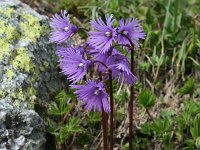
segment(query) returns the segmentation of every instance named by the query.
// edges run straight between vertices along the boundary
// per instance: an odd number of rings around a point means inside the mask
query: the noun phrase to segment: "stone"
[[[33,110],[29,110],[25,108],[21,107],[13,107],[12,102],[13,101],[5,100],[1,100],[0,103],[0,149],[3,150],[44,150],[45,148],[45,144],[46,140],[45,135],[45,128],[44,123],[40,116]]]
[[[44,121],[48,106],[49,103],[54,97],[64,86],[63,80],[60,76],[58,67],[57,58],[55,54],[54,46],[49,41],[49,30],[50,32],[48,18],[39,14],[25,4],[17,0],[0,0],[0,149],[3,150],[43,150],[45,145],[45,134],[46,130]]]
[[[48,18],[39,14],[25,4],[24,4],[17,0],[0,0],[0,68],[0,101],[6,98],[10,98],[13,102],[13,106],[27,105],[27,108],[32,108],[33,110],[35,106],[44,106],[49,103],[50,99],[63,87],[63,83],[59,75],[58,69],[57,56],[56,58],[53,45],[48,40],[50,28],[49,27]]]

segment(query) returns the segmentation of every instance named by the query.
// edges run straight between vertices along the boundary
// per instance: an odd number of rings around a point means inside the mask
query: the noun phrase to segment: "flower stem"
[[[133,124],[133,109],[134,93],[134,86],[133,84],[130,88],[130,94],[129,109],[129,150],[133,150],[132,142],[133,132],[133,128],[132,130]],[[130,44],[131,44],[131,49],[130,47],[131,53],[131,71],[133,75],[134,73],[134,44],[129,37],[129,36],[126,35],[122,33],[118,32],[118,34],[120,34],[125,37],[126,37]]]
[[[109,83],[110,89],[109,87],[110,99],[110,105],[111,109],[110,116],[110,150],[113,150],[113,136],[114,124],[113,126],[114,122],[113,115],[114,107],[113,96],[112,81],[112,72],[110,69],[109,79]]]
[[[79,30],[82,30],[86,32],[89,32],[89,30],[85,28],[79,28]]]
[[[128,36],[120,32],[117,33],[120,34],[125,37],[126,37],[129,42],[131,45],[134,51],[134,44]]]
[[[98,63],[102,64],[105,68],[108,68],[108,66],[104,63],[100,61],[96,60],[95,59],[94,63]]]
[[[132,144],[133,128],[132,130],[133,124],[133,109],[134,93],[134,88],[133,84],[130,88],[130,94],[129,109],[129,150],[132,150],[133,149]],[[131,72],[134,73],[134,50],[131,50]]]
[[[125,47],[130,48],[130,46],[125,44],[118,44],[114,45],[111,47],[112,49],[118,46],[122,46]]]
[[[105,112],[103,108],[102,109],[102,120],[103,134],[103,150],[108,150],[107,137],[107,118],[108,118],[106,113]]]

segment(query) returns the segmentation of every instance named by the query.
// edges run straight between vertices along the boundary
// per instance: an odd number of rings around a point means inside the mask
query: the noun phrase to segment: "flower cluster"
[[[118,46],[122,49],[126,49],[126,53],[139,47],[138,41],[145,38],[145,34],[138,20],[136,19],[122,19],[118,21],[118,25],[116,28],[114,25],[115,20],[112,15],[106,16],[104,21],[102,18],[97,18],[97,21],[92,21],[91,24],[92,30],[88,32],[88,39],[83,46],[73,47],[65,43],[65,41],[76,33],[77,33],[82,29],[77,27],[77,26],[70,23],[69,16],[66,11],[61,11],[61,15],[56,14],[51,20],[50,25],[52,29],[51,35],[49,40],[58,44],[57,50],[57,54],[60,58],[59,62],[62,73],[66,75],[68,79],[71,83],[70,87],[76,90],[75,93],[78,99],[82,100],[84,105],[87,110],[93,110],[102,111],[102,109],[106,112],[110,112],[110,108],[108,100],[108,95],[106,90],[105,81],[114,79],[123,84],[125,83],[133,86],[137,79],[131,71],[130,68],[130,61],[128,57],[118,51],[116,48]],[[79,85],[75,84],[84,78],[86,84]],[[96,74],[93,70],[97,70]],[[87,79],[83,77],[87,75]],[[92,73],[87,73],[92,70]]]

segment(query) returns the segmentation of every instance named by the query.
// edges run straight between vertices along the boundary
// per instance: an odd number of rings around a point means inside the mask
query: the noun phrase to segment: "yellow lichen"
[[[27,97],[29,97],[29,102],[32,108],[33,107],[34,107],[35,102],[36,98],[36,91],[33,87],[29,87],[26,93],[27,93]]]
[[[19,68],[27,72],[30,72],[31,69],[32,71],[34,67],[34,63],[33,65],[30,59],[30,56],[28,54],[26,49],[22,47],[16,50],[17,52],[17,56],[13,59],[11,63],[15,68]]]
[[[0,24],[1,28],[5,25],[5,22],[2,20],[0,20]]]
[[[16,99],[13,103],[14,106],[20,106],[21,101],[20,101]]]
[[[12,13],[14,13],[14,9],[12,8],[9,8],[5,9],[1,9],[0,12],[1,13],[4,15],[6,15],[4,16],[10,19],[12,17]]]
[[[12,44],[13,40],[15,40],[17,38],[18,34],[17,30],[13,27],[9,25],[5,24],[7,23],[1,20],[0,21],[0,27],[1,25],[0,32],[0,60],[2,60],[4,56],[8,55],[7,56],[10,54],[10,44]]]
[[[18,33],[15,27],[12,26],[7,24],[5,21],[1,20],[0,21],[0,27],[1,25],[0,31],[0,35],[2,36],[0,36],[3,40],[4,39],[9,42],[17,38]]]
[[[8,42],[12,42],[14,40],[18,37],[18,33],[15,27],[13,27],[9,25],[5,25],[3,28],[4,33],[2,34],[5,34],[5,38]],[[0,32],[1,34],[1,29]]]
[[[3,56],[8,55],[9,55],[10,50],[9,47],[9,43],[8,43],[4,40],[0,38],[0,60],[4,59],[3,58]]]
[[[10,79],[12,79],[15,74],[14,74],[13,70],[8,69],[6,72],[7,77]]]
[[[10,95],[14,101],[14,105],[19,106],[21,102],[27,102],[29,106],[29,108],[33,108],[37,97],[36,96],[37,91],[36,90],[33,86],[32,84],[36,82],[37,79],[38,81],[40,71],[39,68],[40,67],[36,68],[33,62],[32,62],[26,47],[20,46],[22,47],[16,48],[19,45],[15,45],[15,41],[18,40],[20,41],[18,43],[22,42],[23,43],[24,41],[30,44],[32,44],[36,43],[37,39],[47,32],[48,27],[44,25],[41,25],[40,20],[40,19],[30,14],[24,14],[26,13],[18,14],[17,13],[14,15],[20,15],[21,18],[19,24],[16,24],[16,26],[11,26],[9,22],[7,21],[11,20],[12,23],[12,17],[15,12],[15,10],[11,8],[0,9],[0,14],[4,14],[2,15],[6,17],[6,19],[0,20],[0,60],[2,60],[4,56],[9,56],[9,61],[10,59],[9,66],[10,64],[12,66],[14,70],[11,69],[6,70],[7,80],[12,79],[15,75],[14,71],[16,69],[20,69],[24,71],[29,73],[31,72],[33,77],[27,78],[27,82],[31,83],[30,84],[29,87],[20,87],[15,91],[11,93],[9,93],[9,97]],[[7,94],[1,88],[0,91],[0,97],[3,97]],[[44,69],[48,68],[49,66],[48,62],[43,62],[43,65]],[[10,48],[13,48],[10,46],[14,46],[14,50]]]
[[[16,89],[18,90],[12,94],[12,98],[14,98],[15,99],[14,104],[15,106],[19,106],[21,102],[29,102],[27,103],[29,107],[30,108],[34,108],[34,106],[36,98],[36,91],[33,87],[29,87],[25,89],[19,88],[20,89]]]
[[[22,31],[21,30],[23,40],[27,41],[27,40],[31,42],[36,42],[37,38],[39,38],[43,32],[44,33],[46,30],[46,26],[41,26],[38,18],[33,16],[34,15],[28,14],[24,14],[23,16],[22,14],[22,18],[25,20],[19,24]]]
[[[16,94],[16,98],[21,100],[24,101],[26,100],[26,96],[24,94],[22,89],[19,89]]]

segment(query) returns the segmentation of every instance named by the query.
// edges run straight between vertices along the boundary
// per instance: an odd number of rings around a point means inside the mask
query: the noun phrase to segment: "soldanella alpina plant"
[[[70,87],[75,90],[78,100],[81,100],[84,106],[87,111],[97,111],[102,112],[102,122],[103,132],[104,150],[108,149],[107,129],[108,115],[110,115],[110,137],[109,141],[111,150],[113,149],[113,120],[114,106],[112,84],[113,80],[117,80],[120,85],[126,84],[130,85],[129,117],[130,121],[129,136],[129,149],[132,149],[132,129],[133,109],[134,91],[133,87],[137,79],[134,73],[134,52],[139,46],[138,40],[145,38],[145,34],[138,20],[136,19],[123,19],[116,21],[112,15],[108,15],[103,19],[99,17],[96,21],[91,21],[91,31],[79,27],[70,23],[69,16],[66,11],[61,11],[61,15],[55,14],[51,20],[50,25],[52,29],[50,41],[57,43],[57,48],[56,52],[60,59],[59,61],[62,72],[70,82]],[[80,30],[84,30],[89,35],[84,45],[71,46],[67,41],[67,39],[74,35],[79,33]],[[124,49],[126,55],[125,55],[117,49]],[[131,54],[131,60],[126,54]]]

